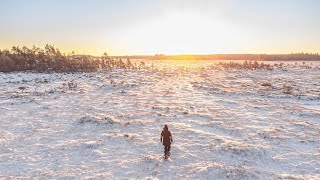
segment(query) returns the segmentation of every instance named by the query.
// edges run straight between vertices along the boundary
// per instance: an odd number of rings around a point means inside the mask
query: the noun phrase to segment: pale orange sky
[[[202,54],[225,53],[270,53],[311,52],[320,52],[320,10],[320,1],[314,0],[272,0],[268,1],[254,0],[228,0],[224,1],[212,0],[156,0],[152,1],[148,0],[134,1],[127,0],[119,1],[83,0],[71,0],[67,1],[59,0],[54,1],[22,0],[1,0],[0,5],[0,20],[1,24],[0,33],[0,49],[9,48],[15,45],[25,45],[30,46],[34,45],[42,47],[46,44],[53,44],[64,52],[74,51],[78,54],[85,54],[100,55],[106,51],[109,55],[176,54]]]

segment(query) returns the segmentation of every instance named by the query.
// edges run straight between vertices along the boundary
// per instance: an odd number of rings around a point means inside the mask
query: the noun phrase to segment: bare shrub
[[[17,89],[21,90],[22,94],[24,91],[25,89],[26,91],[27,87],[23,86],[22,86]]]
[[[261,84],[261,86],[265,86],[269,87],[273,85],[272,84],[268,82],[265,82]]]
[[[288,94],[292,94],[293,87],[290,85],[286,84],[284,85],[283,86],[283,93]]]
[[[69,82],[68,81],[68,86],[69,90],[75,90],[77,87],[77,82],[73,80]]]
[[[243,63],[230,61],[231,62],[226,63],[222,62],[221,61],[218,65],[224,68],[225,69],[262,69],[273,70],[272,66],[269,64],[264,64],[263,62],[259,63],[258,61],[251,62],[253,61],[244,61]]]

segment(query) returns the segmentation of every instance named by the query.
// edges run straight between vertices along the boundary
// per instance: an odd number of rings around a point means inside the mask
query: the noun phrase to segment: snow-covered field
[[[320,73],[319,62],[312,64],[313,68],[309,69],[292,64],[272,71],[266,70],[225,70],[221,69],[201,70],[193,67],[202,63],[192,63],[190,70],[181,70],[171,64],[164,65],[162,61],[158,70],[127,71],[121,70],[109,72],[63,74],[63,73],[46,74],[38,73],[0,73],[0,178],[60,178],[83,179],[87,178],[108,179],[264,179],[320,179]],[[171,157],[167,160],[163,160],[163,147],[160,141],[160,133],[164,124],[168,124],[174,140],[171,151]],[[70,89],[67,84],[71,82],[77,86]]]

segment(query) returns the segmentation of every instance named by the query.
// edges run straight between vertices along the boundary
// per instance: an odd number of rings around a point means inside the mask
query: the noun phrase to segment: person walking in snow
[[[173,141],[171,133],[168,129],[168,127],[169,126],[165,125],[162,132],[161,133],[160,141],[163,143],[164,147],[164,153],[169,153],[171,144]]]

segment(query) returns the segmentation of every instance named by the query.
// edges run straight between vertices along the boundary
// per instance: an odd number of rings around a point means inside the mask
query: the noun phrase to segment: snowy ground
[[[315,65],[310,69],[293,65],[271,70],[229,70],[215,69],[202,71],[191,68],[187,71],[168,68],[170,64],[163,70],[124,71],[120,70],[109,73],[41,74],[35,73],[0,73],[0,178],[65,178],[160,179],[310,179],[320,179],[320,68]],[[160,133],[164,124],[168,124],[174,139],[170,157],[167,161],[163,159],[163,147],[160,141]],[[78,86],[70,90],[67,83],[73,80]]]

